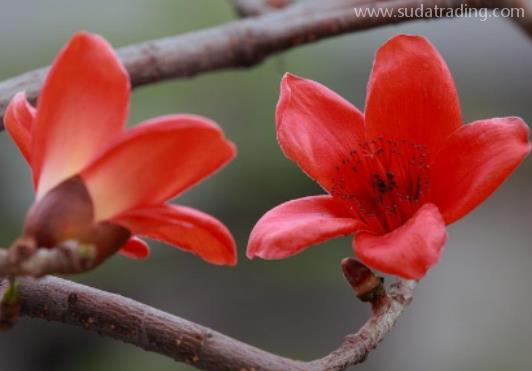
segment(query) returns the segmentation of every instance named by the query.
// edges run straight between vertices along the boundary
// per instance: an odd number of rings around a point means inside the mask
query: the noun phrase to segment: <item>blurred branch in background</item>
[[[156,352],[200,369],[211,370],[274,370],[278,371],[341,370],[364,361],[369,353],[392,328],[395,322],[411,300],[415,285],[414,281],[400,281],[393,285],[387,294],[377,295],[371,303],[372,307],[372,316],[357,333],[347,336],[343,343],[337,350],[322,358],[311,362],[304,362],[281,357],[254,347],[202,326],[158,310],[130,299],[55,277],[47,277],[38,280],[27,278],[20,279],[18,287],[21,303],[21,315],[24,316],[69,324],[138,346],[148,351]],[[2,285],[8,285],[6,280]]]
[[[309,0],[295,3],[277,11],[207,29],[166,38],[136,44],[118,49],[119,54],[130,75],[133,86],[138,86],[168,79],[194,76],[201,73],[228,68],[250,67],[261,62],[267,57],[298,46],[345,33],[364,30],[385,25],[421,19],[434,19],[424,12],[420,18],[402,17],[400,13],[407,9],[414,10],[420,7],[420,0],[327,0]],[[35,102],[38,96],[48,68],[41,68],[0,82],[0,115],[2,117],[11,98],[19,91],[26,91],[29,100]],[[524,0],[426,0],[422,2],[425,9],[438,7],[448,9],[459,8],[466,5],[470,8],[499,8],[524,7],[527,12],[526,17],[518,19],[519,24],[532,35],[532,18],[529,11],[530,5]],[[390,16],[356,15],[353,8],[381,8],[389,12]]]
[[[506,7],[511,8],[519,8],[524,10],[525,17],[519,18],[514,18],[518,25],[532,38],[532,4],[530,0],[508,0],[500,2],[503,4],[506,4]]]

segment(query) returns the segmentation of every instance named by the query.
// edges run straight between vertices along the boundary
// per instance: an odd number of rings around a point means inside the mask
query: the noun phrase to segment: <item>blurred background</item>
[[[501,19],[460,19],[412,23],[343,36],[295,49],[252,69],[217,72],[186,80],[165,82],[135,90],[131,106],[130,124],[165,113],[184,112],[202,114],[218,121],[239,148],[239,156],[229,166],[182,197],[178,202],[209,212],[223,220],[234,233],[239,246],[240,260],[237,268],[222,268],[209,265],[195,257],[166,246],[153,244],[152,257],[143,263],[116,256],[93,272],[73,278],[80,282],[121,294],[207,326],[275,353],[307,360],[324,355],[339,345],[345,335],[357,329],[368,316],[368,307],[357,300],[340,274],[339,261],[352,253],[349,239],[338,239],[281,262],[249,261],[244,256],[248,233],[262,213],[291,198],[320,193],[319,188],[281,154],[274,134],[274,112],[281,75],[287,71],[320,81],[363,109],[366,85],[375,49],[395,33],[413,33],[427,35],[442,53],[454,75],[461,98],[465,121],[516,114],[532,124],[532,42],[512,22]],[[532,162],[530,158],[488,201],[449,229],[449,240],[442,260],[419,285],[414,301],[394,329],[358,370],[433,371],[532,370],[532,291],[529,286],[532,281]],[[217,25],[236,18],[228,2],[220,0],[101,0],[83,1],[61,0],[1,0],[0,25],[0,80],[49,64],[73,32],[83,29],[102,34],[116,47]],[[185,366],[158,355],[61,324],[22,319],[12,331],[0,334],[0,370],[28,371],[189,370]],[[25,213],[33,198],[28,168],[7,134],[0,132],[0,246],[9,245],[20,232]]]

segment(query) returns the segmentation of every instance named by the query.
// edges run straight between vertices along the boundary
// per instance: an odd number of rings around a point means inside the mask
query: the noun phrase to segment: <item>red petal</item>
[[[258,257],[265,259],[282,259],[296,254],[314,245],[336,237],[351,234],[362,224],[353,218],[343,204],[328,195],[319,195],[292,200],[278,206],[268,212],[258,221],[250,235],[247,251],[247,257],[251,259]]]
[[[289,74],[285,74],[281,84],[281,95],[277,106],[276,117],[277,137],[282,149],[286,156],[297,163],[302,170],[326,189],[330,189],[332,185],[332,179],[336,173],[335,169],[344,158],[349,158],[351,152],[364,137],[364,122],[363,115],[351,104],[335,93],[319,83]]]
[[[113,223],[121,225],[128,229],[133,233],[164,242],[199,256],[208,262],[220,265],[236,265],[236,247],[233,237],[224,225],[213,217],[197,210],[186,207],[166,204],[133,210],[121,215],[113,220]]]
[[[431,199],[440,209],[447,225],[463,217],[477,206],[495,191],[501,184],[518,166],[530,152],[531,146],[528,137],[529,129],[522,119],[515,117],[510,117],[477,121],[471,124],[465,125],[454,133],[438,155],[432,168],[431,183]]]
[[[4,119],[5,127],[8,133],[9,133],[28,163],[31,165],[31,132],[35,122],[36,112],[35,108],[32,107],[27,100],[24,92],[18,92],[13,98],[7,108]]]
[[[421,279],[429,269],[438,262],[447,236],[444,221],[437,207],[432,204],[425,204],[404,224],[400,227],[385,235],[377,236],[366,233],[356,234],[354,249],[357,256],[364,264],[380,271],[407,279]]]
[[[174,197],[211,174],[232,159],[235,154],[234,145],[225,139],[222,131],[214,122],[198,116],[186,115],[175,115],[155,118],[128,131],[112,146],[81,173],[94,202],[96,220],[104,220],[131,209],[162,203]]]
[[[78,33],[69,42],[56,59],[49,73],[38,102],[36,123],[33,135],[32,159],[34,167],[34,180],[38,187],[37,196],[38,198],[63,180],[79,172],[96,153],[123,130],[127,115],[130,88],[127,73],[115,54],[111,46],[101,37],[86,33]]]
[[[119,253],[122,255],[131,259],[140,260],[146,259],[150,254],[150,249],[147,243],[141,239],[136,237],[131,237],[124,246],[120,249]]]
[[[462,124],[459,101],[451,74],[445,62],[435,48],[425,38],[418,36],[400,35],[391,39],[378,50],[368,86],[368,95],[365,114],[368,140],[381,136],[391,140],[407,140],[412,143],[426,145],[431,153],[436,153],[447,137]]]

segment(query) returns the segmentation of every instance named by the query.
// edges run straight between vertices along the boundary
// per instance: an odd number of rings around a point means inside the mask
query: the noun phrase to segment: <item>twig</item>
[[[22,239],[17,241],[8,249],[0,249],[0,276],[24,276],[41,277],[47,274],[54,273],[71,274],[84,272],[92,268],[95,263],[94,256],[95,254],[92,246],[80,244],[74,241],[68,241],[63,244],[52,249],[41,248],[37,248],[32,241]]]
[[[220,26],[176,36],[132,45],[117,50],[130,75],[133,86],[139,86],[168,79],[194,76],[201,73],[223,69],[249,67],[257,64],[272,55],[302,45],[340,34],[368,29],[418,19],[414,18],[397,17],[400,9],[414,9],[420,6],[419,0],[401,0],[372,2],[371,4],[361,5],[361,0],[300,1],[284,9],[257,17],[231,22]],[[18,92],[24,90],[31,101],[36,101],[48,68],[42,68],[11,78],[0,83],[0,115],[2,117],[11,98]],[[424,8],[435,7],[456,8],[466,3],[471,7],[500,7],[515,6],[524,0],[424,0]],[[369,8],[378,7],[392,11],[392,17],[356,16],[352,8],[357,6]],[[532,26],[532,19],[528,16],[520,20],[520,25],[529,30]]]
[[[315,370],[339,371],[355,365],[361,363],[366,360],[369,354],[383,339],[387,333],[391,331],[396,322],[404,310],[410,303],[413,297],[413,293],[416,285],[416,281],[401,281],[392,284],[388,294],[372,304],[373,313],[369,320],[354,334],[346,336],[345,340],[337,350],[322,358],[309,363],[310,369]]]
[[[363,327],[355,334],[347,336],[343,343],[337,350],[322,358],[309,362],[304,362],[281,357],[236,340],[213,330],[150,307],[133,300],[58,278],[48,277],[37,280],[28,278],[20,278],[19,287],[22,305],[20,315],[69,324],[138,346],[148,351],[156,352],[181,362],[185,362],[199,369],[212,370],[270,370],[274,371],[341,370],[365,360],[368,354],[383,338],[391,329],[402,312],[411,300],[415,284],[413,281],[401,281],[392,286],[390,293],[373,303],[373,314]]]

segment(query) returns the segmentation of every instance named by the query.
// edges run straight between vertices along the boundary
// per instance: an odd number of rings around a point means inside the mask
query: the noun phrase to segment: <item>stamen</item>
[[[331,194],[344,202],[355,216],[367,224],[369,228],[377,232],[386,232],[401,226],[423,204],[429,185],[429,155],[425,146],[402,140],[398,141],[386,140],[381,136],[374,140],[362,142],[349,153],[349,157],[342,159],[336,169],[336,175],[333,179]]]

